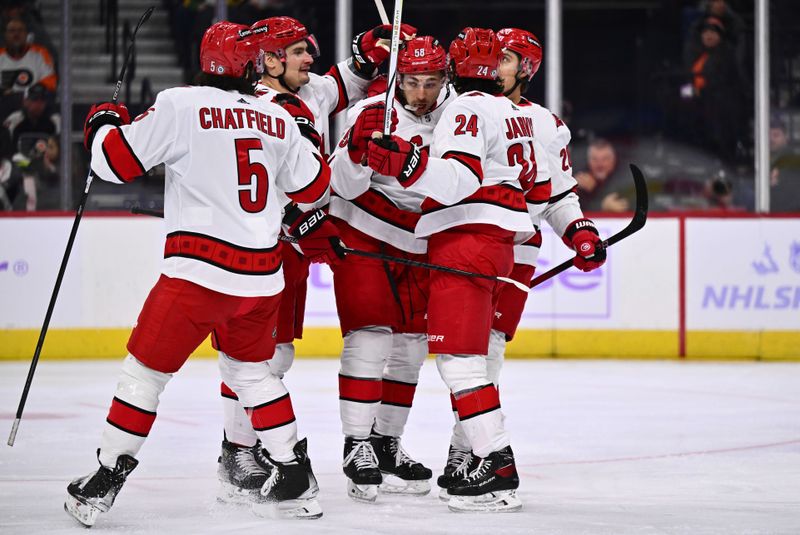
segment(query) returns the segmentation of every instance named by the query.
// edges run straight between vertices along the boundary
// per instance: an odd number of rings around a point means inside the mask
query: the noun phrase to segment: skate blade
[[[217,502],[229,505],[245,505],[258,500],[259,493],[259,489],[251,490],[243,489],[227,482],[220,482],[220,488],[217,495]]]
[[[439,500],[446,502],[449,502],[451,496],[449,493],[447,488],[440,488],[439,495],[438,493]]]
[[[378,488],[379,492],[383,494],[389,494],[419,496],[426,495],[430,492],[431,488],[429,480],[405,480],[387,472],[383,472],[383,481]]]
[[[488,513],[507,512],[514,512],[519,511],[522,507],[522,502],[516,495],[516,490],[513,490],[492,492],[477,496],[460,496],[452,495],[448,503],[448,508],[454,512],[484,512]]]
[[[348,496],[355,501],[367,503],[373,503],[377,500],[378,490],[378,485],[357,485],[348,479],[347,488]]]
[[[64,504],[64,510],[79,522],[86,527],[91,527],[93,526],[102,510],[94,506],[81,502],[71,495],[68,494]]]
[[[253,503],[252,508],[255,515],[263,518],[276,519],[317,519],[322,517],[323,513],[322,509],[316,497],[311,497],[313,498],[289,500],[277,502],[269,502]]]

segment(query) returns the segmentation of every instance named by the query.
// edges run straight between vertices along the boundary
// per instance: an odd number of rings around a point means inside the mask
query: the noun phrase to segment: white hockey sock
[[[393,344],[391,353],[386,363],[383,375],[382,390],[382,399],[377,411],[374,428],[379,434],[398,437],[402,435],[411,409],[421,367],[428,353],[427,338],[425,334],[394,333],[393,338]]]
[[[485,355],[437,355],[437,365],[441,375],[455,397],[461,426],[475,455],[484,457],[509,445],[510,441],[504,427],[497,390],[488,377]]]
[[[450,444],[457,449],[467,451],[472,451],[472,446],[471,446],[459,419],[458,413],[455,404],[455,399],[451,393],[450,397],[453,416],[455,421],[452,431]]]
[[[252,426],[263,446],[276,461],[287,462],[295,458],[293,448],[297,441],[297,427],[290,397],[280,378],[273,374],[266,362],[246,362],[238,361],[220,352],[219,357],[219,366],[223,380],[236,394],[249,415]]]
[[[288,343],[277,344],[274,355],[268,362],[269,366],[272,371],[272,373],[282,379],[285,374],[289,371],[293,363],[295,355],[295,348],[292,342]]]
[[[160,395],[172,375],[159,372],[147,367],[130,354],[124,359],[115,394],[102,435],[99,460],[102,465],[111,468],[115,467],[118,456],[125,454],[135,457],[146,439],[155,420]]]
[[[240,402],[236,393],[223,382],[221,385],[221,393],[223,406],[224,426],[225,437],[228,441],[242,446],[251,447],[256,444],[258,437],[252,427],[252,423],[243,406]]]
[[[490,330],[489,351],[487,357],[487,373],[489,380],[493,382],[498,388],[500,383],[499,379],[504,360],[504,356],[507,343],[505,333],[494,329]]]
[[[340,412],[343,432],[346,436],[365,438],[369,436],[381,398],[382,388],[382,376],[385,364],[392,349],[392,330],[387,326],[371,326],[348,333],[344,338],[344,346],[341,358],[339,381]]]

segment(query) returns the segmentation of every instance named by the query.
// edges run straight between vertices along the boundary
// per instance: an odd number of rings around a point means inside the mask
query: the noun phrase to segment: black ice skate
[[[448,490],[451,497],[448,505],[451,510],[457,512],[510,512],[519,510],[523,506],[520,500],[516,495],[516,490],[519,485],[519,479],[516,471],[513,453],[510,446],[501,450],[493,452],[484,458],[480,458],[476,466],[465,477],[451,485]]]
[[[67,486],[68,496],[64,504],[64,510],[85,526],[89,527],[93,526],[99,514],[107,512],[113,504],[127,477],[139,462],[128,454],[117,457],[116,466],[112,469],[102,466],[96,471],[88,475],[73,481]],[[97,453],[99,461],[100,450],[98,448]]]
[[[449,448],[447,461],[442,475],[437,478],[437,484],[440,488],[439,498],[444,501],[450,501],[450,496],[448,492],[448,488],[468,474],[473,468],[477,466],[478,459],[468,450],[457,448],[451,444]]]
[[[317,498],[319,488],[307,454],[307,439],[302,439],[294,447],[295,460],[285,462],[280,462],[268,457],[266,450],[264,453],[274,467],[259,492],[258,502],[253,505],[253,510],[257,515],[272,518],[290,518],[313,519],[320,518],[323,513]]]
[[[247,503],[254,500],[259,496],[259,492],[274,468],[265,457],[259,441],[252,447],[241,446],[230,442],[223,438],[221,454],[218,460],[218,478],[220,482],[220,489],[217,500],[224,503]]]
[[[430,480],[432,476],[432,471],[420,463],[413,460],[401,446],[399,437],[393,437],[379,434],[374,431],[370,438],[378,461],[379,468],[383,476],[383,480],[379,487],[379,492],[394,494],[425,495],[430,492]]]
[[[373,502],[377,499],[378,487],[383,481],[382,475],[378,465],[378,461],[370,439],[358,439],[351,437],[345,437],[343,470],[348,479],[347,490],[350,497],[356,501]]]

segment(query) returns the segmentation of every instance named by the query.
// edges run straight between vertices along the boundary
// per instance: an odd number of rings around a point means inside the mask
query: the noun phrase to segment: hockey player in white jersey
[[[421,366],[428,353],[425,318],[428,293],[428,272],[422,269],[360,257],[349,256],[333,269],[336,300],[344,344],[339,379],[340,411],[345,438],[343,470],[348,478],[348,495],[359,501],[375,501],[379,489],[384,493],[428,494],[432,471],[411,458],[403,449],[400,442],[413,400]],[[426,260],[427,241],[413,235],[425,195],[399,186],[395,178],[382,175],[362,164],[372,132],[382,128],[386,94],[382,93],[363,101],[350,111],[347,131],[331,157],[332,180],[329,213],[348,246],[363,250],[422,261]],[[423,150],[428,150],[436,123],[455,93],[446,83],[446,52],[432,36],[407,40],[398,53],[398,86],[392,113],[396,116],[396,135],[408,139]]]
[[[380,26],[356,36],[353,42],[353,57],[332,67],[323,77],[309,71],[319,51],[316,39],[300,21],[291,17],[279,16],[258,21],[250,27],[253,38],[264,55],[264,71],[255,91],[260,98],[279,103],[292,114],[305,137],[312,141],[324,157],[329,153],[328,144],[330,118],[363,98],[377,68],[388,56],[388,50],[382,40],[390,33],[391,26]],[[260,462],[257,437],[244,410],[235,393],[223,382],[220,387],[224,410],[224,434],[218,468],[221,490],[219,498],[224,501],[248,500],[269,476],[269,467]],[[281,377],[291,368],[295,352],[293,340],[302,338],[309,261],[296,246],[284,242],[280,244],[285,282],[278,318],[276,354],[269,362],[274,373]],[[404,24],[403,31],[412,34],[417,30]],[[288,207],[288,212],[297,212],[297,208]],[[284,197],[281,207],[290,201]]]
[[[253,96],[253,76],[261,62],[259,50],[247,37],[247,27],[224,22],[213,25],[205,34],[200,49],[201,70],[196,85],[162,91],[151,108],[130,123],[125,105],[106,103],[93,106],[84,125],[85,145],[91,152],[92,172],[112,183],[128,183],[159,163],[165,163],[165,248],[162,274],[146,300],[127,345],[129,353],[125,359],[97,455],[101,468],[69,484],[65,510],[86,526],[93,525],[99,513],[108,511],[127,477],[139,462],[135,458],[154,424],[161,391],[194,350],[210,333],[219,357],[221,375],[245,406],[268,459],[275,468],[260,489],[257,510],[281,516],[315,518],[323,514],[316,498],[318,489],[306,451],[306,439],[299,441],[290,396],[282,382],[265,363],[275,351],[274,333],[283,278],[277,240],[282,219],[276,191],[283,191],[298,204],[311,204],[326,194],[331,169],[305,145],[293,118],[282,108]],[[305,214],[290,230],[309,255],[328,262],[341,256],[337,230],[314,210]]]
[[[427,237],[430,262],[492,276],[508,276],[513,268],[513,242],[527,239],[535,233],[526,204],[526,192],[534,198],[549,198],[551,182],[546,161],[537,165],[532,120],[502,94],[502,86],[496,75],[503,49],[491,30],[467,28],[450,44],[450,76],[459,95],[446,109],[436,127],[430,157],[409,142],[395,135],[369,142],[368,165],[381,174],[395,176],[402,186],[428,196],[422,205],[422,215],[416,227],[416,236]],[[497,389],[489,377],[486,360],[494,310],[503,285],[485,279],[464,277],[434,271],[430,276],[430,293],[428,307],[428,339],[430,352],[437,353],[437,365],[456,402],[459,419],[477,460],[472,469],[450,487],[449,507],[456,511],[512,511],[522,507],[516,492],[519,482],[509,437],[505,430]]]
[[[576,191],[576,182],[573,177],[569,153],[570,131],[561,119],[544,107],[529,101],[522,96],[539,68],[542,58],[542,50],[538,38],[530,32],[514,28],[505,28],[496,33],[505,50],[498,72],[504,86],[504,94],[533,119],[534,135],[546,150],[538,160],[547,159],[552,173],[552,190],[545,209],[539,213],[542,199],[537,199],[535,204],[529,200],[534,224],[538,229],[541,219],[545,220],[568,247],[578,253],[574,265],[585,272],[599,268],[605,262],[606,252],[602,247],[599,232],[592,221],[584,217]],[[508,287],[501,294],[492,328],[487,362],[491,379],[497,386],[507,342],[513,339],[525,305],[527,294]],[[444,473],[437,482],[442,489],[440,496],[444,499],[450,499],[447,490],[471,464],[471,447],[456,416],[456,421]],[[530,241],[514,246],[514,266],[511,277],[525,284],[531,284],[541,244],[541,233],[537,233]]]

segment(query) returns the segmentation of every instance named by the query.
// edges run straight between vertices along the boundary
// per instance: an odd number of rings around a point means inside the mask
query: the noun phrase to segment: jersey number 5
[[[255,213],[263,211],[266,206],[268,194],[268,173],[265,165],[250,160],[250,151],[264,149],[261,140],[254,138],[235,139],[239,190],[239,199],[240,205],[246,212]]]
[[[516,143],[510,146],[507,151],[508,165],[513,167],[518,164],[523,166],[518,178],[523,191],[527,193],[532,187],[537,175],[537,164],[535,159],[535,155],[533,142],[529,141],[526,143],[530,148],[530,154],[529,158],[525,159],[525,145],[522,143]]]

